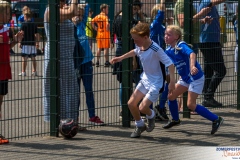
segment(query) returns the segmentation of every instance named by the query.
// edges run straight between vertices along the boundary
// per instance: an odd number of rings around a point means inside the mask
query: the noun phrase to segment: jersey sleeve
[[[189,55],[194,52],[190,47],[191,46],[189,46],[185,43],[180,44],[179,46],[181,49],[183,54],[185,55]]]
[[[159,48],[157,52],[156,52],[159,59],[165,66],[166,67],[171,66],[169,65],[173,64],[171,60],[163,50],[162,48]]]

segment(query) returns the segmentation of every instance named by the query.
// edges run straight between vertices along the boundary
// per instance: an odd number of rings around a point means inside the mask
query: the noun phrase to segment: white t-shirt
[[[141,62],[143,68],[143,72],[141,75],[141,80],[146,89],[151,90],[159,91],[162,87],[163,83],[163,76],[162,71],[160,65],[160,61],[167,67],[173,64],[171,60],[165,53],[161,47],[154,42],[152,42],[148,49],[144,50],[140,50],[140,47],[136,46],[136,47],[134,50],[135,53],[139,58]]]

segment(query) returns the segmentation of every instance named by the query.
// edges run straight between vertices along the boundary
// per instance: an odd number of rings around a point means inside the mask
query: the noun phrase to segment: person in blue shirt
[[[214,99],[214,94],[217,88],[225,76],[226,74],[226,68],[224,62],[221,43],[220,42],[220,30],[219,15],[216,6],[217,5],[225,1],[226,0],[201,0],[200,4],[199,5],[199,10],[200,10],[206,7],[211,7],[211,9],[206,16],[211,17],[211,23],[205,23],[201,24],[200,29],[200,42],[199,47],[203,55],[205,80],[203,90],[204,100],[202,104],[207,107],[221,107],[223,103],[220,103]]]
[[[89,117],[89,122],[94,125],[104,125],[104,123],[99,117],[95,115],[95,104],[93,90],[92,84],[93,82],[93,70],[92,63],[93,55],[91,50],[90,47],[88,39],[86,35],[86,30],[87,21],[89,10],[89,5],[87,4],[78,4],[78,16],[73,17],[72,20],[75,25],[76,25],[77,29],[77,34],[78,40],[83,49],[85,53],[84,57],[76,57],[77,59],[82,58],[84,59],[80,61],[75,61],[75,66],[78,70],[79,71],[78,76],[78,81],[79,87],[80,89],[80,84],[81,80],[82,80],[85,91],[86,97],[86,101],[88,109]]]
[[[18,23],[20,24],[24,22],[24,14],[22,14],[18,17]],[[31,11],[29,7],[28,6],[24,6],[22,9],[22,13],[24,13],[26,10],[30,10]],[[31,21],[32,22],[34,22],[34,18],[32,16]]]
[[[235,72],[239,71],[238,70],[238,5],[236,8],[236,18],[233,23],[234,23],[234,29],[236,36],[236,41],[237,45],[236,43],[235,54]]]
[[[151,11],[151,16],[150,35],[150,39],[154,41],[156,43],[164,50],[165,50],[165,46],[164,37],[165,27],[163,24],[164,20],[165,4],[165,0],[160,0],[162,1],[158,4],[154,5]],[[159,105],[155,106],[154,110],[156,114],[156,119],[161,120],[169,120],[169,119],[166,112],[167,112],[167,110],[165,106],[167,99],[168,91],[169,75],[166,75],[167,83],[164,84],[164,90],[161,95],[160,93],[159,101]]]
[[[170,58],[174,64],[178,73],[181,78],[180,78],[175,86],[175,90],[168,94],[169,104],[169,109],[171,113],[172,117],[172,121],[170,121],[162,128],[167,129],[180,124],[177,101],[176,100],[177,97],[187,91],[188,91],[188,96],[187,105],[189,109],[196,112],[201,116],[211,121],[212,121],[212,129],[211,134],[216,133],[219,128],[224,120],[223,118],[214,114],[202,105],[196,104],[196,100],[198,95],[202,93],[204,82],[204,75],[200,65],[196,60],[196,55],[186,42],[182,41],[182,33],[180,27],[175,25],[170,25],[166,27],[165,36],[165,41],[169,46],[165,52]]]

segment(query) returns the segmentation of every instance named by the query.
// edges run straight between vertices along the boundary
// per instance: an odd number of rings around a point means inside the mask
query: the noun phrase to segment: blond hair
[[[150,27],[148,23],[141,23],[143,22],[139,23],[133,27],[130,31],[131,34],[136,34],[142,37],[146,36],[149,37],[150,33]]]
[[[180,27],[176,25],[169,25],[168,24],[167,29],[173,31],[173,33],[179,36],[179,37],[175,46],[176,51],[177,50],[181,50],[181,48],[177,47],[178,42],[181,41],[182,41],[182,37],[183,35],[182,31]],[[188,46],[192,48],[192,45],[191,44],[187,44]]]
[[[32,17],[32,13],[31,13],[30,9],[27,9],[23,11],[23,16],[24,14],[27,18],[31,18]]]
[[[158,12],[158,9],[159,11],[161,7],[162,9],[162,4],[157,4],[155,5],[154,5],[151,11],[151,22],[154,20]]]
[[[10,10],[11,6],[10,3],[6,1],[0,1],[0,13],[4,13],[4,11],[7,11],[5,10],[9,8]]]

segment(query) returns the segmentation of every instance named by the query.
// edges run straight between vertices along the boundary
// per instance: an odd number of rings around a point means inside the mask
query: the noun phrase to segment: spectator
[[[24,37],[21,43],[22,49],[22,72],[18,74],[20,75],[18,76],[26,76],[26,72],[27,60],[29,58],[31,58],[33,68],[32,72],[32,76],[37,76],[36,63],[36,58],[37,51],[36,47],[39,47],[39,43],[40,37],[37,29],[37,25],[36,24],[31,22],[31,14],[30,10],[26,10],[23,12],[24,16],[24,21],[21,26],[21,31],[24,35]]]
[[[70,5],[65,8],[65,0],[60,0],[59,12],[60,14],[60,29],[59,54],[60,58],[59,71],[60,75],[59,79],[60,87],[60,118],[62,119],[71,118],[77,121],[78,119],[78,110],[79,90],[77,82],[77,77],[75,72],[74,65],[73,55],[75,43],[74,32],[74,25],[70,19],[76,14],[77,10],[77,0],[72,0]],[[50,120],[50,76],[50,55],[49,22],[49,8],[46,9],[44,16],[44,26],[47,39],[47,42],[45,46],[44,63],[43,87],[43,93],[44,117],[44,121],[49,122]]]
[[[95,104],[93,90],[93,70],[92,63],[93,55],[91,50],[90,47],[88,39],[86,35],[86,30],[87,22],[89,11],[89,5],[87,4],[79,4],[78,7],[78,16],[73,17],[72,19],[75,24],[77,28],[77,33],[78,39],[85,53],[84,59],[83,60],[80,64],[76,64],[76,65],[79,70],[78,84],[80,89],[80,84],[81,80],[82,80],[84,88],[85,88],[86,101],[88,109],[89,117],[89,121],[91,124],[98,125],[104,125],[104,123],[99,117],[95,115]]]
[[[93,12],[91,8],[89,8],[89,11],[87,21],[86,27],[85,32],[86,30],[86,36],[87,36],[90,47],[91,51],[92,50],[93,38],[94,38],[93,35],[93,29],[91,24]]]
[[[236,19],[234,21],[234,29],[236,37],[236,42],[237,42],[235,50],[235,72],[239,71],[238,70],[238,5],[236,8]]]
[[[205,80],[203,91],[204,93],[204,101],[202,102],[203,106],[210,107],[221,107],[223,103],[220,103],[214,99],[214,95],[217,88],[223,79],[226,74],[226,68],[224,62],[222,50],[222,47],[220,43],[220,30],[219,15],[216,6],[217,5],[225,1],[226,0],[202,0],[199,5],[199,10],[200,10],[208,6],[211,7],[211,11],[207,14],[207,16],[212,18],[212,19],[211,23],[206,23],[201,25],[200,30],[200,42],[199,47],[203,55]]]
[[[20,24],[24,22],[25,21],[24,18],[24,12],[28,10],[30,13],[31,11],[31,10],[28,6],[24,6],[22,9],[22,13],[18,18],[18,24]],[[28,21],[34,22],[34,19],[31,15],[31,19]],[[31,14],[32,14],[32,13],[31,12]]]
[[[142,11],[142,5],[143,5],[141,1],[139,0],[134,0],[133,3],[133,17],[135,21],[135,25],[136,24],[140,21],[142,22],[146,22],[147,15]]]
[[[11,7],[9,3],[6,1],[0,1],[0,15],[1,13],[0,20],[0,48],[1,52],[0,61],[0,106],[0,119],[2,118],[1,105],[2,107],[3,98],[8,92],[8,79],[9,81],[12,77],[11,74],[10,57],[9,52],[10,48],[11,48],[17,44],[17,42],[21,41],[23,36],[22,32],[18,32],[14,37],[12,30],[2,25],[6,23],[7,23],[10,18],[10,11]],[[4,136],[0,134],[0,144],[9,143],[9,142]],[[12,41],[9,40],[12,39]]]
[[[109,59],[110,38],[110,25],[108,17],[109,7],[107,4],[101,4],[100,7],[101,13],[92,19],[92,25],[93,29],[97,31],[97,38],[96,36],[97,44],[97,58],[96,67],[99,67],[100,63],[100,61],[99,63],[101,51],[102,49],[104,50],[105,62],[104,66],[107,67],[109,67],[110,66]],[[97,26],[95,25],[96,23],[97,25]]]
[[[189,109],[196,112],[203,117],[211,121],[212,121],[212,127],[211,134],[216,133],[219,128],[224,120],[223,118],[214,114],[207,109],[203,106],[196,104],[196,100],[198,96],[202,91],[204,83],[204,75],[201,68],[200,64],[196,60],[196,55],[186,42],[182,41],[182,33],[180,27],[175,25],[171,25],[166,28],[165,34],[165,42],[170,46],[165,50],[166,54],[170,57],[176,68],[178,73],[181,77],[178,81],[173,92],[168,95],[169,101],[169,109],[171,113],[173,119],[163,126],[164,130],[180,124],[181,120],[180,122],[178,111],[178,107],[176,99],[177,97],[187,91],[188,91],[188,100],[187,105]]]
[[[142,9],[142,4],[140,0],[134,0],[133,3],[133,9],[132,7],[133,12],[133,16],[132,25],[134,26],[140,22],[145,22],[146,20],[146,14],[143,13],[141,9]],[[132,60],[133,66],[133,70],[132,74],[133,76],[133,80],[136,85],[137,87],[137,85],[140,80],[140,76],[143,71],[142,68],[140,61],[136,55],[134,58],[133,56],[133,62]],[[133,49],[135,45],[133,41],[132,42]],[[151,107],[152,109],[152,104]]]
[[[135,138],[140,137],[141,133],[145,131],[150,132],[154,129],[155,125],[155,112],[148,107],[158,99],[160,89],[161,89],[163,81],[162,71],[160,66],[159,61],[163,62],[169,68],[170,74],[171,79],[169,92],[171,93],[174,88],[174,67],[170,59],[158,45],[149,38],[150,31],[148,23],[139,23],[132,28],[130,32],[133,39],[136,45],[136,48],[126,53],[121,56],[113,58],[111,61],[113,64],[127,58],[132,57],[136,55],[140,57],[143,68],[143,72],[141,76],[141,79],[132,95],[131,96],[128,102],[129,110],[130,108],[131,113],[135,120],[136,130],[131,134],[130,138]],[[146,114],[147,122],[147,127],[144,122],[140,116],[140,112]],[[142,101],[138,108],[138,103],[142,100]]]
[[[165,0],[161,0],[161,3],[154,5],[151,11],[151,16],[150,35],[150,39],[154,41],[156,43],[163,49],[165,49],[165,45],[164,38],[165,27],[163,24],[164,20],[165,8]],[[166,70],[168,69],[160,62],[163,72],[165,72],[164,77],[165,80],[167,76],[167,83],[165,85],[165,81],[163,84],[163,89],[162,87],[163,92],[160,95],[159,105],[155,106],[154,110],[156,114],[156,119],[161,120],[167,120],[169,119],[166,112],[167,112],[165,105],[166,101],[167,101],[168,89],[168,84],[170,81],[169,77],[170,75],[168,74],[166,75],[165,69]]]
[[[199,28],[201,21],[202,23],[204,19],[202,20],[199,19],[207,15],[207,13],[209,13],[211,9],[211,7],[207,7],[203,8],[202,9],[198,14],[194,7],[193,8],[193,15],[194,15],[192,19],[194,23],[193,28],[193,34],[192,32],[193,38],[193,50],[197,55],[198,51],[199,36],[200,26]],[[179,26],[181,29],[183,34],[184,32],[184,0],[177,0],[174,7],[174,16],[175,24]]]
[[[118,57],[122,55],[122,11],[119,11],[115,16],[113,21],[112,28],[112,32],[111,38],[112,36],[111,44],[112,44],[111,46],[113,49],[115,41],[114,36],[115,35],[116,35],[117,43],[116,51],[116,55],[114,56]],[[117,75],[117,79],[119,83],[119,95],[120,107],[122,107],[122,62],[118,62],[113,64],[113,75]],[[122,111],[120,111],[119,116],[120,119],[122,119]]]

